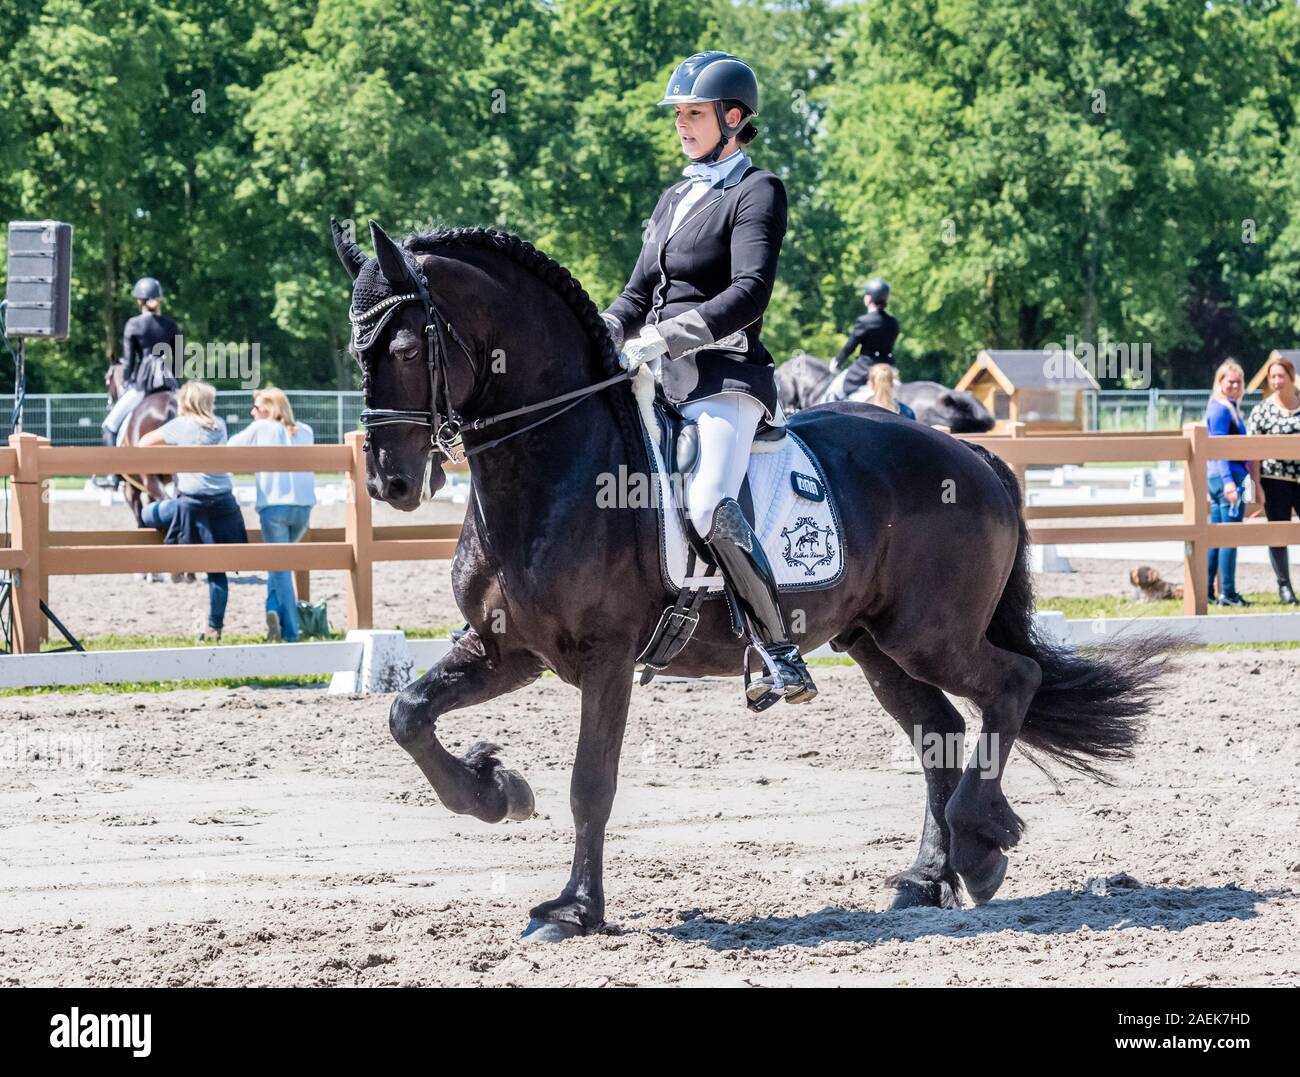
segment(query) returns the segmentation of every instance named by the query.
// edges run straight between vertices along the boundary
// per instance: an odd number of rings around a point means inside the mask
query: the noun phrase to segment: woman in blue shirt
[[[1213,393],[1206,412],[1206,423],[1210,436],[1244,435],[1248,432],[1237,403],[1244,393],[1244,370],[1235,360],[1227,359],[1219,366],[1215,374]],[[1244,461],[1210,460],[1207,467],[1210,502],[1210,523],[1240,522],[1243,518],[1244,500],[1244,480],[1252,471]],[[1217,574],[1219,581],[1218,605],[1227,606],[1247,606],[1251,604],[1236,592],[1235,575],[1237,552],[1235,548],[1210,548],[1208,559],[1209,586],[1208,593],[1211,601],[1215,600],[1215,579]]]

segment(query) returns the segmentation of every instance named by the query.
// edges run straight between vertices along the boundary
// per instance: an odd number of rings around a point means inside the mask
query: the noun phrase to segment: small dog
[[[1150,602],[1171,599],[1182,599],[1184,587],[1166,582],[1155,569],[1144,565],[1132,569],[1130,573],[1130,581],[1135,587],[1134,598],[1140,602]]]

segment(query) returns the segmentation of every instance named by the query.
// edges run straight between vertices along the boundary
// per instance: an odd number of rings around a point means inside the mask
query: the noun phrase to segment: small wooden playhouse
[[[1246,392],[1261,391],[1265,396],[1269,395],[1270,391],[1267,381],[1269,367],[1278,359],[1289,360],[1297,370],[1297,387],[1300,388],[1300,350],[1284,350],[1274,349],[1261,367],[1246,385]]]
[[[1099,385],[1083,364],[1071,352],[1044,350],[983,350],[956,386],[956,390],[968,390],[987,407],[996,420],[995,433],[1006,432],[1008,422],[1024,423],[1025,432],[1084,430],[1087,412],[1084,393],[1099,390]]]

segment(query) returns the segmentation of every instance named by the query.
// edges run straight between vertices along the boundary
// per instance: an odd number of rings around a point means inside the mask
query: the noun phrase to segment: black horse
[[[926,425],[946,427],[952,434],[981,433],[993,430],[995,418],[971,392],[952,390],[934,381],[901,382],[896,393],[897,400],[912,407],[918,421]],[[783,410],[790,415],[817,405],[836,376],[831,363],[801,352],[778,366],[776,373],[778,394]]]
[[[400,247],[372,223],[373,260],[334,228],[335,247],[354,281],[352,350],[361,365],[369,431],[366,485],[374,498],[410,510],[446,481],[434,442],[447,443],[458,421],[471,464],[472,495],[452,569],[454,593],[470,628],[441,661],[397,695],[389,726],[450,810],[489,822],[530,817],[534,798],[524,778],[499,764],[496,746],[479,742],[459,757],[440,744],[435,726],[445,713],[524,688],[547,669],[581,690],[580,730],[570,792],[576,839],[570,879],[559,896],[532,909],[527,937],[549,940],[600,930],[606,916],[602,866],[606,824],[613,802],[636,657],[648,641],[665,604],[654,508],[597,506],[596,490],[613,475],[647,473],[649,465],[632,393],[621,383],[586,396],[583,390],[619,375],[616,352],[594,305],[568,271],[514,235],[483,229],[445,229],[409,236]],[[965,725],[944,691],[972,700],[981,710],[980,742],[965,771],[960,755],[926,759],[927,801],[919,854],[911,867],[889,879],[897,905],[960,906],[960,884],[977,903],[996,893],[1024,826],[1002,794],[1001,773],[1016,743],[1083,771],[1132,754],[1151,685],[1165,664],[1156,641],[1135,640],[1120,655],[1084,657],[1035,635],[1025,530],[1014,476],[998,459],[944,434],[869,405],[839,404],[801,413],[789,423],[820,459],[842,513],[847,572],[831,589],[782,596],[782,607],[804,653],[827,641],[861,665],[882,705],[917,743],[958,738]],[[688,677],[738,675],[744,646],[730,633],[724,602],[707,602],[695,637],[671,669]],[[559,398],[563,400],[478,430],[470,423]]]

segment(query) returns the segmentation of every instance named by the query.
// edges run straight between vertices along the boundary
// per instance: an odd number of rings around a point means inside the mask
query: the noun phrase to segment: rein
[[[428,409],[387,409],[365,407],[359,419],[366,432],[378,427],[394,425],[416,425],[431,428],[430,445],[449,460],[455,460],[453,451],[459,443],[462,460],[490,449],[558,417],[596,393],[636,376],[634,371],[623,371],[595,384],[501,413],[469,419],[458,414],[450,401],[447,373],[448,358],[447,335],[455,341],[474,371],[473,357],[468,346],[434,304],[423,280],[416,277],[417,292],[390,297],[359,315],[350,315],[355,333],[359,334],[366,324],[390,313],[393,308],[409,302],[421,302],[425,312],[424,353],[430,380],[430,399]],[[463,432],[484,430],[498,423],[561,404],[565,406],[510,433],[470,448],[463,446]]]

